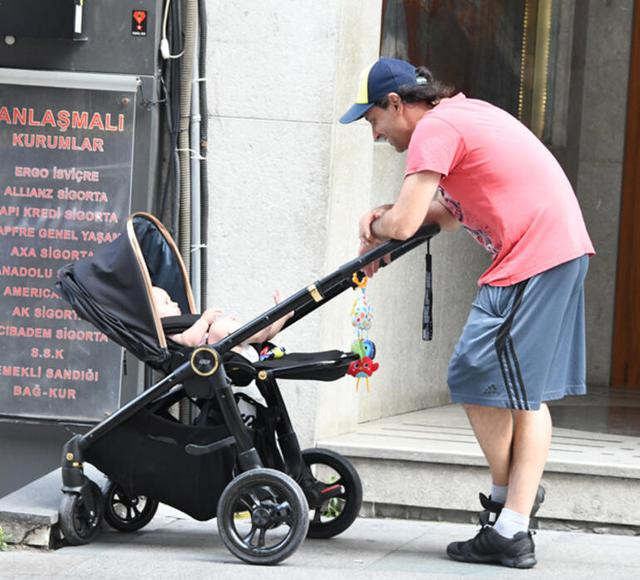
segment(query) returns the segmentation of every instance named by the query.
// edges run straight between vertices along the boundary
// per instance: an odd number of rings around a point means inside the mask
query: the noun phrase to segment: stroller
[[[227,548],[242,561],[255,564],[276,564],[294,553],[305,537],[330,538],[346,530],[358,516],[362,500],[362,486],[357,472],[345,458],[330,450],[316,449],[301,450],[276,379],[333,381],[343,376],[358,355],[337,350],[314,353],[290,353],[278,359],[251,362],[231,349],[293,310],[288,326],[354,285],[353,278],[365,265],[388,254],[394,259],[430,239],[439,229],[428,225],[407,241],[390,241],[349,262],[330,275],[306,287],[215,344],[192,348],[179,346],[167,338],[193,324],[198,314],[160,319],[151,298],[151,286],[162,286],[180,306],[182,312],[195,313],[194,301],[183,261],[169,233],[153,215],[137,212],[128,219],[125,233],[90,257],[64,266],[58,273],[57,290],[78,314],[164,377],[83,435],[75,435],[65,444],[62,459],[63,496],[60,508],[60,527],[68,544],[85,544],[96,538],[102,519],[119,532],[137,531],[151,521],[160,501],[204,522],[216,516],[220,537]],[[184,399],[191,402],[195,418],[187,424],[175,419],[170,409]],[[84,475],[83,464],[85,460],[101,470],[110,481],[103,489]],[[254,381],[266,404],[247,397],[239,388]],[[243,420],[239,408],[244,402],[256,410],[251,422]]]

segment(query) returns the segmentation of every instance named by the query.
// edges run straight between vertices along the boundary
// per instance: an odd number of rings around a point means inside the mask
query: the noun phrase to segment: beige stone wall
[[[253,318],[271,305],[271,291],[278,288],[287,296],[356,256],[358,217],[369,207],[394,200],[402,179],[403,158],[387,145],[373,144],[366,122],[343,126],[336,121],[353,100],[360,71],[378,57],[381,0],[272,1],[209,0],[209,75],[211,204],[209,302],[234,312],[242,319]],[[375,277],[368,292],[376,313],[370,337],[376,342],[381,369],[371,378],[371,392],[355,392],[353,378],[328,383],[297,382],[281,384],[296,428],[305,446],[319,438],[353,430],[359,422],[447,403],[446,367],[475,292],[475,281],[488,263],[488,256],[464,232],[441,234],[433,241],[435,339],[430,343],[421,342],[421,315],[424,284],[424,251],[418,249]],[[589,372],[591,381],[605,383],[609,372],[611,332],[629,42],[631,0],[603,8],[599,2],[588,2],[586,40],[582,48],[574,43],[571,77],[558,123],[566,123],[567,157],[576,152],[578,194],[600,256],[592,262],[588,283]],[[283,333],[279,340],[291,350],[348,349],[352,339],[349,311],[354,295],[349,291]],[[584,68],[577,57],[582,49],[586,58]],[[565,50],[564,72],[570,62]]]
[[[272,291],[279,288],[286,297],[324,274],[326,250],[334,99],[342,2],[338,0],[262,1],[210,0],[208,4],[209,28],[208,63],[211,217],[208,243],[210,266],[208,275],[209,305],[217,305],[236,314],[243,321],[254,318],[272,305]],[[300,437],[306,446],[312,443],[315,431],[318,386],[314,383],[283,382],[283,392]],[[322,340],[321,310],[282,333],[279,340],[291,350],[317,349],[330,346]]]

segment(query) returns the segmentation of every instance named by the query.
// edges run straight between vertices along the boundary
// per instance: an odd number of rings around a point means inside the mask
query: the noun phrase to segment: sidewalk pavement
[[[468,539],[476,531],[472,525],[433,522],[359,518],[346,532],[330,540],[306,540],[293,556],[275,567],[257,567],[244,564],[227,551],[219,538],[215,521],[198,522],[171,508],[162,505],[154,519],[145,529],[133,534],[123,534],[106,528],[92,544],[49,551],[24,548],[11,548],[0,553],[0,579],[14,578],[137,579],[191,578],[240,579],[336,580],[343,579],[400,580],[418,578],[555,578],[588,580],[614,577],[618,580],[640,578],[640,536],[604,535],[589,533],[543,530],[535,535],[538,565],[531,570],[514,570],[498,566],[464,564],[452,561],[444,553],[449,541]]]

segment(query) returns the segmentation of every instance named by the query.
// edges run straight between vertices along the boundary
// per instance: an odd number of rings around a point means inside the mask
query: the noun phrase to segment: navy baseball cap
[[[396,92],[400,86],[411,86],[420,84],[416,77],[416,67],[403,60],[388,58],[381,58],[362,71],[356,101],[340,119],[340,123],[347,124],[359,119],[381,99],[391,92]]]

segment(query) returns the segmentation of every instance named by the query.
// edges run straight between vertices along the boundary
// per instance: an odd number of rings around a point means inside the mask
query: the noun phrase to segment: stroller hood
[[[68,301],[81,318],[88,321],[114,341],[151,366],[159,368],[170,358],[166,339],[159,316],[154,305],[151,292],[152,286],[161,286],[178,303],[183,313],[195,313],[195,306],[185,267],[177,248],[170,235],[161,223],[152,215],[140,212],[132,215],[127,221],[126,232],[114,241],[97,249],[93,256],[66,265],[58,271],[57,290],[64,299]]]

